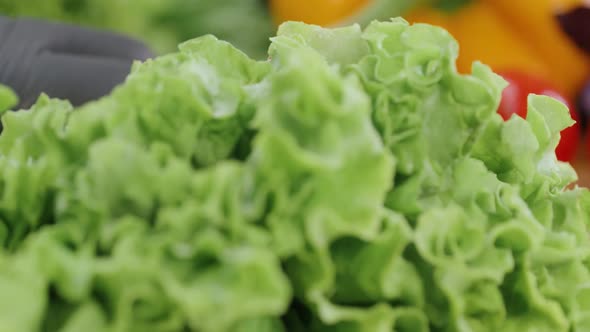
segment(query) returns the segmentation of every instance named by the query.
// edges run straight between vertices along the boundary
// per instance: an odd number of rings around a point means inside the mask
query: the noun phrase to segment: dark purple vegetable
[[[581,92],[578,99],[578,111],[580,114],[580,120],[582,128],[586,128],[590,119],[590,79],[584,87]]]
[[[581,6],[567,12],[561,13],[556,16],[559,23],[564,32],[582,49],[590,54],[590,8]]]
[[[580,48],[589,54],[590,54],[590,8],[582,6],[579,6],[569,11],[555,15],[562,29],[572,40]],[[588,123],[590,120],[590,78],[580,93],[578,99],[578,111],[580,114],[580,121],[582,128],[587,128]]]

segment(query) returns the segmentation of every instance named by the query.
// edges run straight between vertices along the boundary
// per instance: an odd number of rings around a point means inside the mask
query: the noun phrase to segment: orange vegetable
[[[269,0],[270,11],[275,23],[279,24],[285,21],[301,21],[310,24],[325,25],[329,25],[337,23],[347,17],[352,15],[369,2],[369,0]]]
[[[550,5],[554,12],[559,13],[567,11],[579,6],[584,5],[590,5],[590,1],[586,0],[551,0]]]
[[[547,80],[551,77],[544,61],[538,58],[534,50],[526,41],[514,34],[503,18],[499,17],[489,5],[485,3],[473,2],[453,12],[445,12],[432,7],[423,7],[404,17],[412,23],[426,23],[441,26],[450,32],[459,41],[460,53],[457,65],[459,71],[466,73],[471,71],[471,67],[474,60],[479,60],[489,65],[495,69],[512,68],[517,68],[527,72],[533,72]]]

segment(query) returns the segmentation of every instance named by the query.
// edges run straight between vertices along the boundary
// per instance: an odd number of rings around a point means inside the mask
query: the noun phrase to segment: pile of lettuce
[[[549,97],[530,96],[527,120],[517,117],[504,122],[496,112],[505,82],[485,65],[475,62],[471,75],[459,75],[454,66],[459,46],[445,30],[427,25],[409,25],[403,19],[373,23],[363,31],[356,25],[331,30],[292,22],[282,25],[270,48],[268,61],[254,61],[228,44],[209,35],[180,44],[179,52],[135,65],[128,79],[109,96],[75,109],[67,102],[42,96],[30,110],[4,113],[0,148],[0,331],[115,332],[320,331],[415,332],[434,331],[577,332],[590,330],[590,242],[587,227],[590,216],[590,193],[571,185],[577,178],[572,166],[557,161],[554,152],[561,129],[573,124],[564,105]]]

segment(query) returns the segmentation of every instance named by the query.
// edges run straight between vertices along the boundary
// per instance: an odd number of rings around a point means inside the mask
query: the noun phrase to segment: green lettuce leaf
[[[9,88],[5,86],[1,85],[0,86],[0,112],[3,112],[9,109],[17,104],[18,100],[18,98],[16,94]]]

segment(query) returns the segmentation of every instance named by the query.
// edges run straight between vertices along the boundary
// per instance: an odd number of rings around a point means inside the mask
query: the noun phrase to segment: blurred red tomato
[[[527,109],[527,96],[532,93],[540,95],[546,95],[554,98],[562,102],[569,108],[571,117],[577,122],[572,126],[561,131],[561,140],[556,150],[557,158],[562,161],[572,161],[576,154],[579,142],[581,138],[579,120],[574,103],[567,99],[551,84],[543,80],[518,71],[498,71],[498,74],[502,76],[508,81],[509,85],[503,92],[501,103],[498,112],[505,120],[509,119],[514,113],[526,119]]]

